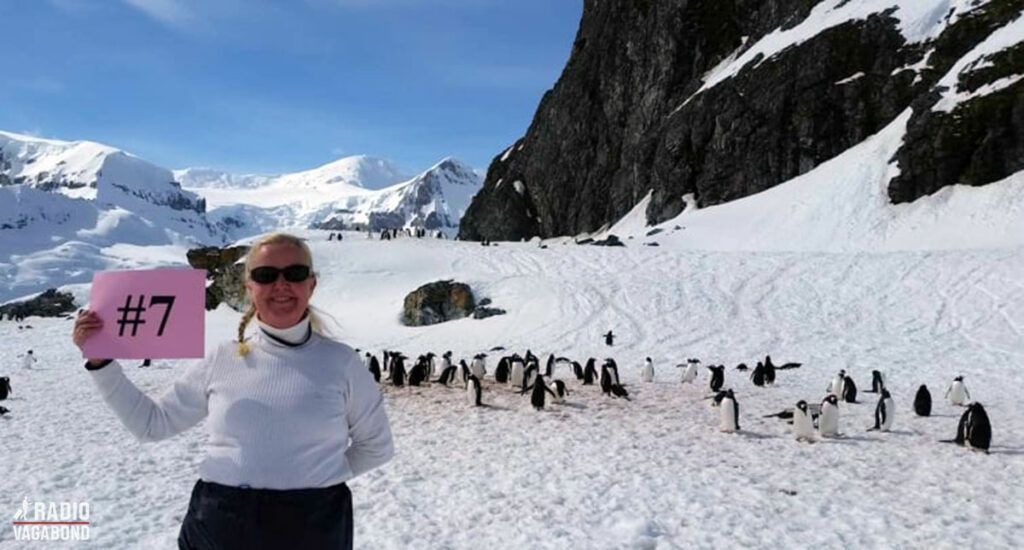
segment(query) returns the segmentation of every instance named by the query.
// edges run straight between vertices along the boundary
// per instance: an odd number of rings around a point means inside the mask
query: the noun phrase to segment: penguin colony
[[[505,387],[519,395],[528,396],[532,409],[543,410],[551,404],[564,405],[570,393],[569,380],[582,387],[598,385],[602,394],[612,399],[630,400],[629,392],[621,381],[617,361],[610,357],[601,360],[591,357],[582,364],[576,360],[549,354],[544,363],[528,349],[523,355],[516,353],[499,357],[492,374],[493,383],[487,383],[487,353],[474,354],[469,363],[464,359],[454,360],[450,350],[439,357],[433,352],[418,356],[411,369],[406,368],[408,356],[396,351],[384,350],[380,361],[375,354],[365,353],[364,363],[379,383],[399,388],[406,386],[428,386],[459,387],[465,391],[467,406],[488,407],[484,394]],[[841,419],[850,415],[854,409],[849,406],[859,404],[857,385],[849,372],[842,368],[831,378],[820,401],[802,399],[778,413],[766,415],[788,421],[792,426],[792,435],[797,441],[808,442],[844,436]],[[740,406],[737,392],[726,384],[726,365],[707,365],[702,369],[701,359],[691,358],[674,366],[681,369],[680,383],[699,387],[697,379],[701,370],[707,370],[710,405],[718,410],[719,431],[726,433],[741,432]],[[972,402],[962,375],[953,379],[943,398],[952,406],[965,407],[953,439],[942,441],[988,452],[993,431],[987,414],[981,403]],[[889,432],[893,427],[898,407],[890,392],[883,371],[872,370],[870,388],[862,392],[878,394],[867,431]],[[769,355],[751,368],[743,362],[734,367],[757,388],[771,388],[775,383],[779,372],[799,368],[803,364],[791,362],[776,366]],[[931,394],[925,384],[916,391],[912,406],[916,416],[930,417],[933,405]],[[654,383],[657,378],[653,360],[646,356],[639,370],[639,380],[644,383]],[[0,379],[0,395],[10,391],[9,380]],[[496,347],[489,351],[502,351],[505,347]]]

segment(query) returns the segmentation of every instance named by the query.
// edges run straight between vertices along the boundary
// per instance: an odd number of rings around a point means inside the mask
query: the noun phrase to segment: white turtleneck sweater
[[[208,417],[206,455],[200,467],[200,479],[225,485],[273,489],[318,488],[337,484],[386,463],[394,454],[390,427],[379,388],[353,348],[309,331],[308,317],[290,329],[278,330],[257,321],[259,329],[249,343],[251,350],[244,358],[238,354],[236,342],[226,342],[202,360],[189,367],[170,389],[154,401],[140,390],[124,375],[122,367],[115,361],[98,370],[89,371],[102,396],[129,431],[142,441],[157,441],[179,433]]]

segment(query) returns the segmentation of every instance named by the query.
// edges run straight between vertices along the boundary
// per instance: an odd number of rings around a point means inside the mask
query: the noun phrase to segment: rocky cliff
[[[900,173],[888,183],[892,202],[907,202],[955,183],[983,185],[1024,169],[1024,20],[1021,0],[639,0],[615,2],[585,0],[580,26],[567,64],[554,88],[544,95],[526,135],[493,159],[482,188],[463,217],[459,238],[500,240],[580,234],[616,221],[650,192],[647,221],[654,224],[672,218],[684,209],[683,195],[692,193],[699,207],[720,204],[763,191],[806,172],[879,131],[907,109],[913,110],[897,159]]]

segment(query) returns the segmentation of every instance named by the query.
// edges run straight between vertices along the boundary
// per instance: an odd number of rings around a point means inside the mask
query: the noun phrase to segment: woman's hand
[[[103,322],[95,312],[86,309],[79,312],[74,325],[72,337],[74,344],[81,350],[85,342],[102,328]],[[88,363],[92,366],[96,366],[108,360],[105,359],[99,359],[89,358]]]

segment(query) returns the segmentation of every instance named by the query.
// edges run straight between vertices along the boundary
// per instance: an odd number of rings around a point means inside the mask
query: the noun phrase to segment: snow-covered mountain
[[[211,186],[191,188],[205,197],[210,207],[209,219],[235,239],[283,227],[339,229],[368,229],[375,230],[413,226],[442,231],[451,237],[457,233],[460,219],[473,196],[480,188],[483,179],[473,169],[453,158],[447,158],[418,175],[378,188],[383,183],[400,176],[398,170],[388,161],[363,156],[346,158],[310,171],[277,176],[257,187],[239,188]],[[231,181],[229,176],[218,181]]]
[[[455,159],[446,159],[415,177],[404,176],[393,162],[368,156],[346,157],[311,170],[283,175],[236,175],[212,169],[193,168],[173,172],[113,147],[89,141],[64,141],[0,132],[0,301],[61,285],[89,281],[93,271],[184,263],[185,249],[199,245],[219,245],[271,230],[315,227],[335,229],[421,226],[455,236],[462,214],[483,181],[479,174]],[[139,256],[150,256],[140,264]]]
[[[116,148],[89,141],[68,142],[0,132],[0,300],[43,289],[49,286],[90,280],[93,271],[139,265],[136,260],[126,259],[121,252],[127,247],[152,247],[154,259],[162,257],[160,250],[169,247],[177,250],[200,244],[222,244],[228,241],[226,234],[206,220],[205,201],[196,194],[182,189],[169,171]]]

